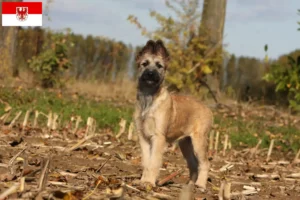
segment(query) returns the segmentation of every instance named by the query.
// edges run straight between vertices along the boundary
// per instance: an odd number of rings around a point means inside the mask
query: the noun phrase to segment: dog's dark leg
[[[178,143],[181,151],[185,159],[186,159],[190,174],[190,180],[191,180],[195,183],[197,179],[198,175],[198,161],[196,157],[195,156],[193,147],[192,142],[190,137],[186,137],[178,141]]]

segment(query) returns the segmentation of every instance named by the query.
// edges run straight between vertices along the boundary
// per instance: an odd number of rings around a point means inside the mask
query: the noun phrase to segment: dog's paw
[[[207,193],[207,189],[206,188],[202,186],[196,185],[197,190],[198,190],[202,193]]]
[[[132,186],[133,185],[137,187],[141,190],[147,191],[151,191],[155,186],[156,188],[156,185],[150,182],[139,180],[135,180],[132,182]]]
[[[136,179],[132,181],[132,185],[137,186],[141,185],[142,181],[140,179]]]

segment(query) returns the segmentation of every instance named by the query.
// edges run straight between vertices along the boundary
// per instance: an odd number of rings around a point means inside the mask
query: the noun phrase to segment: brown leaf
[[[9,174],[11,173],[7,173],[5,174],[1,174],[0,177],[0,181],[6,182],[11,181],[16,179],[16,176],[14,175]]]

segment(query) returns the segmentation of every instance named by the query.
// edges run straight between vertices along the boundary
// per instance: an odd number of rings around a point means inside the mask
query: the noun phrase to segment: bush
[[[72,44],[68,39],[69,34],[58,33],[56,34],[48,34],[52,37],[44,44],[42,52],[38,56],[34,56],[28,61],[30,69],[34,72],[42,87],[47,88],[52,88],[56,86],[61,86],[63,85],[60,78],[63,72],[67,70],[72,65],[68,57],[68,52],[69,48]]]
[[[300,111],[300,56],[297,56],[297,60],[290,55],[288,55],[287,58],[287,62],[279,62],[272,64],[271,64],[269,73],[265,74],[266,75],[262,78],[267,81],[275,83],[276,86],[275,91],[278,92],[287,92],[289,105],[293,110]],[[265,51],[267,52],[268,48],[267,44],[265,47]],[[266,62],[268,62],[268,59],[266,55]],[[298,11],[300,15],[300,10],[298,10]],[[300,22],[297,23],[300,24]]]

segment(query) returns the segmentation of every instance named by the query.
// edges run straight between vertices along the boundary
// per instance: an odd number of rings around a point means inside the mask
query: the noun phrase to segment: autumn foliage
[[[167,84],[173,89],[178,90],[176,91],[185,90],[195,94],[200,83],[195,81],[203,76],[212,73],[215,69],[210,67],[208,63],[215,59],[219,59],[219,57],[210,58],[202,55],[201,52],[205,52],[209,51],[208,47],[204,45],[206,38],[200,37],[199,35],[200,19],[201,15],[198,11],[199,5],[199,0],[179,1],[181,0],[167,1],[165,3],[166,7],[176,16],[165,16],[155,11],[150,11],[150,16],[156,20],[160,27],[154,31],[150,31],[139,22],[137,17],[130,15],[127,19],[141,30],[141,34],[149,38],[155,40],[159,39],[163,40],[170,53],[171,59],[169,66],[169,70],[166,79]]]

